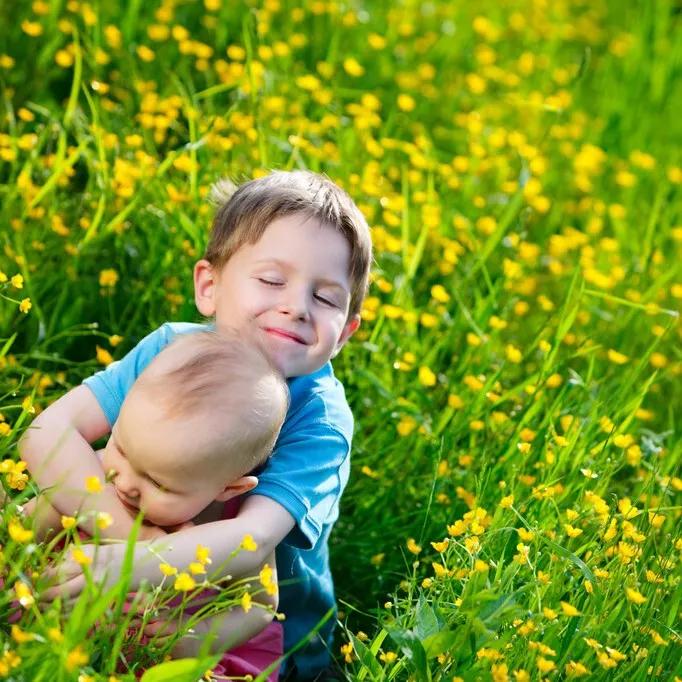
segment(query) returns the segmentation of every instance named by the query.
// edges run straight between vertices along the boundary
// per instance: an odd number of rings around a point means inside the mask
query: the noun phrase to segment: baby
[[[254,489],[258,479],[250,473],[266,461],[272,450],[288,409],[288,390],[285,381],[253,340],[242,340],[231,334],[203,331],[180,336],[158,355],[139,377],[126,397],[106,447],[99,453],[107,479],[124,506],[132,516],[143,515],[144,524],[170,528],[189,522],[201,524],[226,518],[226,502]],[[221,664],[224,671],[232,675],[258,674],[281,656],[283,648],[281,625],[271,622],[272,612],[265,609],[253,609],[248,613],[227,612],[202,621],[199,631],[217,633],[215,649],[223,642],[241,645],[224,656]],[[36,522],[42,531],[59,524],[60,515],[53,507],[40,503],[37,510],[27,504],[27,512],[37,511]],[[181,650],[185,656],[192,653],[192,642],[186,642]],[[272,597],[265,596],[262,601],[275,608]],[[274,572],[275,561],[272,555],[267,562]],[[231,503],[233,516],[238,507]],[[199,642],[193,645],[198,653]]]

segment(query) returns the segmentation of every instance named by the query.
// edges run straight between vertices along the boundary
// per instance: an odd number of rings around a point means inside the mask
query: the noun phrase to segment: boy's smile
[[[300,214],[290,214],[273,221],[256,243],[242,245],[220,270],[216,270],[204,259],[195,266],[195,296],[198,309],[205,316],[215,315],[218,330],[230,328],[254,333],[262,342],[271,358],[288,378],[315,372],[334,356],[359,325],[359,315],[349,321],[350,286],[349,275],[350,247],[344,236],[334,229]]]

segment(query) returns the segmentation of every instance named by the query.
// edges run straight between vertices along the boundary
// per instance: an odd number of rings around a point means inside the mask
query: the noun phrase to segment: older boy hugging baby
[[[253,341],[286,378],[291,401],[273,452],[258,475],[258,486],[245,471],[234,475],[238,485],[230,487],[216,477],[207,498],[220,502],[235,493],[245,495],[235,518],[207,521],[160,538],[158,529],[143,527],[146,539],[136,545],[132,588],[144,580],[159,584],[157,551],[173,566],[186,566],[193,560],[197,544],[209,545],[215,565],[226,564],[247,534],[255,538],[256,552],[241,552],[229,562],[229,574],[235,578],[255,575],[274,551],[280,583],[279,610],[284,613],[284,647],[286,651],[310,634],[334,608],[335,602],[328,555],[328,536],[338,516],[339,500],[348,478],[353,419],[342,388],[329,363],[360,325],[359,311],[366,292],[371,260],[371,243],[367,223],[346,193],[324,177],[304,171],[274,173],[243,185],[218,209],[206,255],[194,268],[195,301],[200,314],[214,318],[217,332],[232,331]],[[133,527],[129,511],[146,506],[124,490],[122,461],[100,463],[90,444],[116,426],[125,398],[144,369],[174,338],[206,330],[206,325],[166,324],[145,338],[131,352],[62,397],[41,414],[21,442],[21,453],[41,487],[54,486],[50,501],[60,513],[70,514],[79,507],[85,530],[93,531],[90,511],[109,512],[114,522],[102,534],[124,538]],[[298,649],[285,662],[283,675],[295,680],[324,679],[334,622],[330,617],[305,646]],[[123,560],[125,547],[116,544],[100,547],[92,570],[95,577],[114,577]],[[99,476],[104,482],[107,465],[115,471],[122,470],[96,499],[75,494],[87,476]],[[77,564],[63,565],[67,579],[58,589],[61,594],[80,592],[85,581]],[[128,431],[115,427],[111,447],[136,448],[143,423]],[[155,475],[166,471],[156,449],[149,447],[131,467],[137,474],[146,473],[147,461],[157,457]],[[164,487],[166,482],[148,475],[146,481]],[[171,410],[173,396],[158,403]],[[156,414],[159,419],[183,419]],[[197,431],[195,448],[202,439]]]

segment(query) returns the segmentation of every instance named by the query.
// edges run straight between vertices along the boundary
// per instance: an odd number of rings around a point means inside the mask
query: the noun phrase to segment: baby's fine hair
[[[217,209],[205,257],[214,267],[221,268],[243,244],[255,244],[270,224],[276,219],[295,213],[317,221],[338,231],[344,236],[350,247],[349,279],[351,284],[349,317],[359,313],[367,291],[372,255],[372,247],[369,227],[361,212],[348,194],[326,176],[308,171],[274,171],[267,176],[246,182],[237,188],[228,180],[220,180],[213,186],[212,197]]]
[[[168,418],[197,421],[200,430],[209,432],[210,437],[206,439],[206,433],[197,433],[197,442],[209,440],[208,456],[212,459],[217,455],[229,458],[229,468],[235,477],[246,475],[266,461],[273,449],[288,409],[289,395],[286,380],[270,361],[257,342],[251,338],[240,338],[236,332],[203,331],[178,335],[154,360],[139,378],[134,387],[151,393]]]

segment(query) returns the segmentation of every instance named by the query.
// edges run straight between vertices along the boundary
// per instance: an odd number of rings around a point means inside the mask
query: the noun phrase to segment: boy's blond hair
[[[313,219],[340,232],[346,239],[350,247],[349,277],[351,284],[349,318],[359,313],[367,291],[372,254],[372,247],[369,227],[364,217],[348,194],[325,176],[307,171],[274,171],[267,176],[244,183],[237,190],[229,180],[221,180],[213,186],[212,198],[218,206],[205,256],[214,268],[221,268],[242,245],[256,243],[270,224],[280,217],[297,213]]]
[[[149,392],[149,398],[155,401],[167,418],[195,421],[205,433],[197,433],[197,440],[208,441],[209,448],[199,448],[191,455],[211,460],[197,463],[229,470],[234,478],[245,475],[266,461],[273,449],[288,409],[289,395],[285,380],[254,339],[240,339],[235,333],[205,331],[180,335],[150,363],[131,390]]]

